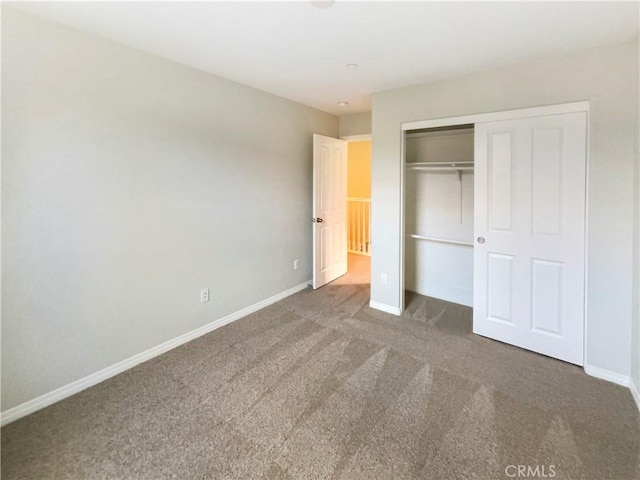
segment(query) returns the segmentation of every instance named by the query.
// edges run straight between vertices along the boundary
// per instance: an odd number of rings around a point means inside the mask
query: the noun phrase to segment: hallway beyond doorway
[[[348,269],[347,274],[335,280],[332,284],[344,285],[353,284],[363,284],[370,285],[370,276],[371,256],[349,253],[348,256]]]

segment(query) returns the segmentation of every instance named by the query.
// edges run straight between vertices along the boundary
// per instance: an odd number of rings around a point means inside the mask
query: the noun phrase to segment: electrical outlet
[[[200,297],[201,303],[208,302],[210,299],[210,292],[209,288],[203,288],[200,293]]]
[[[387,275],[388,274],[384,273],[382,274],[381,275],[381,284],[383,285],[387,285]]]
[[[297,259],[295,259],[293,263],[293,268],[294,270],[298,270],[299,268],[299,260]]]

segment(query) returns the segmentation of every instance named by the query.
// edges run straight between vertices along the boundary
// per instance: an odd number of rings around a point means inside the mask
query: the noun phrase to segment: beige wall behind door
[[[371,140],[355,141],[348,143],[348,186],[347,193],[348,197],[370,198],[371,192]]]

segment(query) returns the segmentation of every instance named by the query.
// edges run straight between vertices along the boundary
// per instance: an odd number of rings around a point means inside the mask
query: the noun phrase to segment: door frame
[[[585,112],[587,116],[585,180],[585,223],[584,238],[585,242],[584,263],[584,308],[583,322],[584,326],[583,345],[583,358],[584,368],[587,369],[588,327],[588,307],[589,293],[588,289],[589,265],[589,215],[590,155],[590,100],[509,110],[423,120],[402,122],[400,126],[401,143],[400,188],[401,196],[400,200],[399,277],[400,314],[405,310],[405,196],[406,132],[411,130],[462,125],[505,120],[570,113]]]

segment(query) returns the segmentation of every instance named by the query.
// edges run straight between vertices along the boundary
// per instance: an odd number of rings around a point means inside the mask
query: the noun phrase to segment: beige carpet
[[[407,311],[401,319],[368,308],[367,258],[355,258],[351,274],[317,291],[309,289],[201,338],[2,429],[2,479],[101,478],[390,479],[515,479],[519,469],[530,478],[581,479],[639,479],[640,418],[628,390],[587,376],[580,368],[471,334],[471,309],[408,293]]]

